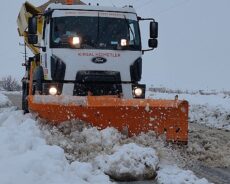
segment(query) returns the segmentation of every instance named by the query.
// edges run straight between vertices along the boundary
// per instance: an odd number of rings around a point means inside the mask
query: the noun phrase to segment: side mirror
[[[148,44],[150,48],[157,48],[158,44],[158,40],[154,38],[155,39],[149,39]]]
[[[37,17],[29,17],[28,22],[28,34],[35,34],[36,36],[37,32]]]
[[[31,44],[36,44],[38,43],[37,28],[37,17],[29,17],[28,22],[28,43]]]
[[[38,36],[35,34],[29,34],[28,37],[28,43],[31,44],[37,44],[38,42]]]
[[[150,22],[150,38],[158,38],[158,22],[152,21],[154,22]]]

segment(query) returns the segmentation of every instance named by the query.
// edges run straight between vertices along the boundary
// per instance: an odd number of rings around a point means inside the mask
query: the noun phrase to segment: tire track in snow
[[[202,165],[198,165],[197,167],[191,168],[196,175],[200,177],[204,177],[205,178],[211,182],[212,182],[216,184],[229,184],[230,178],[230,168],[214,168]]]

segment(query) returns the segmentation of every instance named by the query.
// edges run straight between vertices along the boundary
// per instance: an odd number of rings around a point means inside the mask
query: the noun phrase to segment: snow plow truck
[[[41,119],[45,119],[47,123],[58,124],[72,120],[81,120],[101,129],[108,127],[113,127],[121,131],[126,131],[129,136],[136,135],[142,132],[155,131],[157,135],[165,134],[166,140],[172,142],[188,143],[188,102],[184,100],[179,100],[176,98],[171,100],[149,99],[145,99],[146,86],[139,83],[142,76],[142,55],[146,52],[157,48],[158,42],[158,23],[152,18],[144,18],[137,16],[135,9],[131,6],[127,6],[120,8],[86,4],[80,1],[67,0],[65,1],[51,1],[39,7],[34,6],[27,1],[23,4],[19,13],[17,21],[19,35],[24,38],[25,44],[33,53],[33,57],[29,57],[23,65],[25,66],[25,75],[22,80],[23,91],[22,100],[22,107],[25,112],[29,112],[36,113]],[[149,21],[149,37],[148,44],[149,48],[144,50],[142,44],[139,23],[142,21]]]

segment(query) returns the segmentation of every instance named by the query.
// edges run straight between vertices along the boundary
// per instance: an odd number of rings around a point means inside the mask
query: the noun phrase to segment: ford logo
[[[92,62],[99,64],[100,64],[104,63],[108,60],[102,57],[96,57],[92,59]]]

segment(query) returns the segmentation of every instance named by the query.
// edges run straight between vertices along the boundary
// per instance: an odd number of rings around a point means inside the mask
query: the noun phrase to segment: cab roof
[[[104,11],[113,12],[128,13],[132,13],[136,14],[136,12],[134,8],[129,6],[121,7],[123,8],[113,7],[99,6],[83,5],[64,5],[60,3],[53,3],[49,5],[48,6],[46,10],[50,9],[53,10],[77,10],[94,11]]]

